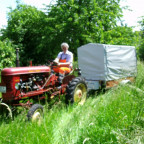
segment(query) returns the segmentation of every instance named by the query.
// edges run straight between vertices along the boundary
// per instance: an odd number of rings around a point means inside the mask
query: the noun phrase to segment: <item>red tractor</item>
[[[2,96],[0,104],[3,105],[7,106],[8,109],[11,113],[9,106],[23,106],[28,107],[30,108],[27,115],[28,119],[33,121],[34,120],[38,119],[43,113],[43,109],[42,105],[38,104],[31,103],[31,99],[37,99],[38,101],[43,99],[52,98],[56,96],[65,96],[65,100],[67,104],[77,102],[75,103],[83,104],[86,99],[87,93],[87,86],[83,77],[75,77],[74,75],[70,74],[65,76],[63,80],[61,85],[59,84],[58,77],[57,73],[54,73],[52,69],[54,65],[50,65],[48,66],[34,66],[24,67],[4,68],[1,72],[1,76],[0,91],[2,94]]]

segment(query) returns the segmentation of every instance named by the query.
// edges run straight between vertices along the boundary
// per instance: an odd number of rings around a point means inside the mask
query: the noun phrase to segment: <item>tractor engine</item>
[[[50,84],[50,80],[48,84],[47,81],[48,77],[49,78],[51,72],[51,68],[48,66],[33,66],[29,67],[23,67],[7,68],[3,69],[1,73],[1,77],[0,90],[2,93],[2,97],[4,101],[9,101],[21,99],[25,97],[29,97],[41,94],[43,93],[45,88],[47,88]],[[52,84],[54,84],[53,82]]]
[[[43,83],[44,85],[45,78],[44,80],[45,76],[46,75],[39,73],[41,74],[30,74],[28,80],[26,77],[26,81],[21,78],[20,77],[20,82],[18,83],[16,83],[15,88],[18,90],[25,92],[36,90],[37,90],[42,87]]]

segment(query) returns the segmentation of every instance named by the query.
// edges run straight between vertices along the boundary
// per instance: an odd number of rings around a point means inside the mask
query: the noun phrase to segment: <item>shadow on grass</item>
[[[92,97],[92,98],[96,96],[96,97],[104,94],[109,90],[107,89],[100,89],[98,90],[92,90],[88,91],[88,97]]]

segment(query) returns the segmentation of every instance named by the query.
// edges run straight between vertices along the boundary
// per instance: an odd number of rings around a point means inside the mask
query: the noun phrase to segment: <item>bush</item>
[[[11,67],[15,66],[16,57],[14,45],[12,43],[9,39],[5,39],[4,41],[0,41],[0,54],[1,52],[0,61],[0,70],[6,67]]]

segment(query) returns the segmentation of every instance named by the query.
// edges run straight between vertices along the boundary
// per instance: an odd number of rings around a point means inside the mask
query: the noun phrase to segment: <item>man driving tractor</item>
[[[59,73],[59,83],[61,84],[65,74],[67,74],[71,72],[73,63],[73,56],[72,52],[68,51],[69,45],[67,43],[63,43],[61,44],[62,52],[59,52],[58,56],[57,57],[54,61],[57,65],[57,66],[53,68],[54,72]]]

